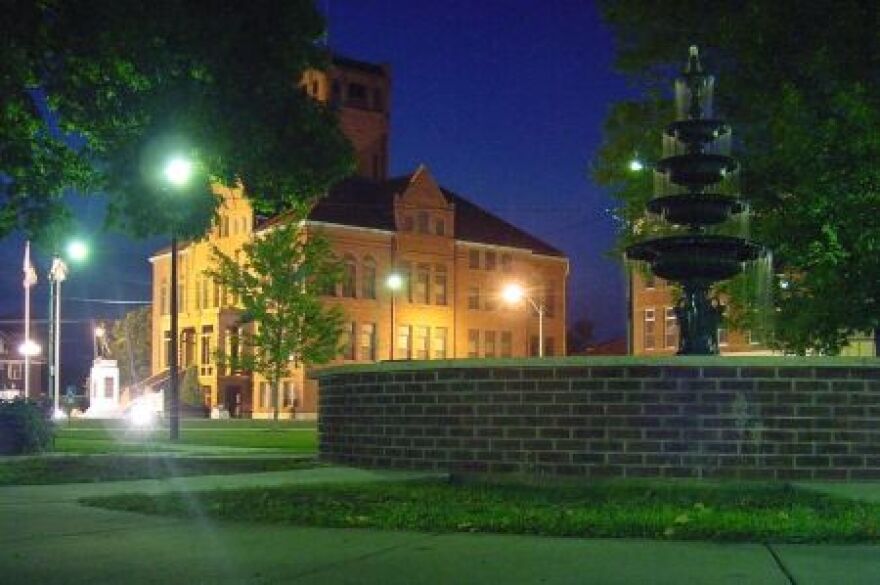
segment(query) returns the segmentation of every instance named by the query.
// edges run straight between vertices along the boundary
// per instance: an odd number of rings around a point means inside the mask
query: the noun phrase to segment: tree
[[[234,354],[219,353],[218,360],[224,366],[260,374],[268,381],[273,397],[273,418],[278,420],[279,408],[280,380],[288,374],[292,366],[325,363],[337,355],[343,316],[340,307],[324,307],[318,295],[334,285],[341,277],[341,265],[333,255],[328,242],[319,232],[304,228],[305,206],[300,206],[242,246],[243,255],[239,263],[213,248],[216,267],[205,272],[238,300],[241,311],[241,323],[250,325],[241,334],[239,351]]]
[[[110,351],[110,358],[116,360],[120,371],[120,385],[124,387],[148,378],[151,371],[151,337],[152,320],[151,309],[148,305],[128,312],[120,319],[114,322],[109,332],[108,344]]]
[[[572,355],[584,353],[589,346],[594,334],[594,324],[589,318],[583,317],[574,321],[569,327],[566,335],[567,345],[567,354]]]
[[[52,237],[47,231],[69,215],[61,196],[70,188],[108,193],[110,222],[138,236],[167,232],[172,225],[180,238],[201,236],[218,203],[210,194],[210,182],[244,187],[259,213],[273,214],[292,203],[312,199],[352,169],[352,154],[331,110],[302,93],[297,85],[305,68],[326,66],[328,56],[320,43],[325,26],[312,0],[158,0],[142,3],[113,0],[7,0],[0,28],[0,166],[5,179],[0,184],[0,237],[19,227],[45,240]],[[162,161],[174,152],[187,154],[200,161],[200,173],[186,198],[163,190],[159,179]]]
[[[600,183],[614,187],[620,200],[621,244],[651,234],[651,226],[643,231],[644,200],[650,196],[649,178],[625,176],[625,161],[636,152],[658,156],[661,128],[673,111],[668,90],[671,74],[682,67],[688,44],[699,44],[709,70],[717,74],[716,109],[734,126],[736,155],[743,165],[743,194],[752,206],[751,236],[772,249],[776,273],[784,274],[787,287],[775,290],[775,344],[798,353],[814,348],[830,353],[837,351],[851,332],[880,327],[880,289],[880,213],[880,170],[876,165],[880,144],[874,135],[880,119],[880,78],[875,73],[880,55],[880,42],[874,25],[880,17],[880,5],[852,0],[801,3],[754,0],[732,3],[707,3],[689,0],[672,3],[648,3],[635,0],[601,1],[602,13],[615,34],[618,47],[617,65],[644,90],[645,99],[618,103],[606,119],[604,143],[594,173]],[[735,326],[754,327],[756,308],[735,283],[724,289],[733,297],[731,316]]]

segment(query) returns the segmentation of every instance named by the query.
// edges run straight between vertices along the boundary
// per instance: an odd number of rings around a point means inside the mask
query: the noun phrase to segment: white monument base
[[[89,379],[89,396],[90,406],[83,416],[87,418],[119,418],[123,416],[123,411],[119,401],[119,371],[116,360],[112,360],[98,357],[94,360]]]

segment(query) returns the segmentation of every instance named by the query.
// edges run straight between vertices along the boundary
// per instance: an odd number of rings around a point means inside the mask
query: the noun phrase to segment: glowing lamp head
[[[164,171],[164,177],[170,184],[176,187],[181,187],[187,184],[192,174],[193,167],[192,162],[185,158],[181,157],[174,157],[166,165]]]
[[[155,422],[155,412],[146,404],[135,404],[129,409],[128,416],[129,423],[134,427],[142,429],[152,427]]]
[[[79,240],[76,240],[69,243],[66,249],[67,255],[71,260],[78,261],[84,260],[88,254],[88,249],[85,243]]]
[[[103,326],[99,325],[94,328],[94,333],[95,337],[100,338],[104,337],[104,336],[106,332]]]
[[[502,296],[506,303],[514,304],[520,302],[523,298],[525,293],[522,287],[517,284],[509,284],[503,288]]]
[[[29,339],[23,343],[19,347],[19,353],[24,356],[32,357],[40,354],[41,349],[40,345],[33,341]]]
[[[629,163],[629,170],[633,172],[641,172],[644,168],[644,163],[638,159],[632,159]]]
[[[403,279],[399,274],[393,273],[388,276],[386,280],[386,285],[390,290],[395,291],[399,290],[403,284]]]

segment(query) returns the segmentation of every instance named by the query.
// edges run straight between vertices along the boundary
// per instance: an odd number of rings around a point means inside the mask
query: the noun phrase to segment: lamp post
[[[50,293],[49,322],[50,335],[49,350],[49,385],[48,390],[53,398],[53,419],[62,416],[60,408],[60,373],[61,283],[67,278],[68,266],[60,254],[56,252],[53,257],[49,273]],[[88,255],[88,249],[83,242],[76,240],[67,245],[66,254],[69,259],[76,261],[82,261]]]
[[[403,282],[402,277],[396,273],[390,273],[386,280],[386,285],[390,292],[391,299],[390,340],[389,359],[394,360],[394,342],[396,334],[395,327],[395,320],[396,316],[395,305],[397,292],[401,289]]]
[[[176,227],[172,221],[171,231],[170,302],[170,339],[171,349],[169,357],[169,426],[170,440],[175,441],[179,439],[179,395],[178,372],[178,299],[177,289],[178,285],[177,250],[177,236]],[[192,163],[188,159],[178,156],[170,159],[163,170],[165,182],[172,188],[181,188],[187,184],[192,174]]]
[[[538,315],[539,329],[539,334],[538,347],[539,357],[544,358],[544,347],[543,320],[546,308],[543,302],[536,302],[531,296],[527,295],[523,287],[517,284],[509,284],[502,290],[502,296],[505,301],[511,304],[515,304],[524,299],[529,303]]]

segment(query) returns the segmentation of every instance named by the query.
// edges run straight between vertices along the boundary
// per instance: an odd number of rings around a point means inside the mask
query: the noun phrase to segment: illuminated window
[[[347,360],[355,360],[356,326],[356,322],[348,322],[344,325],[341,337],[342,345],[342,359]]]
[[[480,254],[479,250],[469,250],[469,269],[480,269]]]
[[[376,265],[374,260],[368,257],[364,260],[362,278],[362,298],[369,299],[376,299]]]
[[[479,358],[479,330],[471,329],[468,332],[468,358]]]
[[[435,327],[433,331],[433,341],[432,343],[433,359],[447,359],[447,340],[448,330],[444,327]]]
[[[415,326],[413,329],[413,358],[419,360],[425,360],[429,359],[429,328],[422,326]]]
[[[647,350],[651,350],[655,349],[655,312],[653,308],[644,309],[644,348]]]
[[[727,346],[729,343],[728,336],[728,332],[726,328],[718,328],[718,342],[719,346]]]
[[[411,355],[411,345],[410,326],[406,325],[398,326],[397,338],[396,359],[410,359]]]
[[[670,307],[666,307],[665,310],[664,330],[665,346],[667,348],[676,348],[678,341],[677,320],[675,314],[674,308]]]
[[[376,357],[376,323],[362,323],[360,331],[360,360],[375,361]]]
[[[442,306],[447,304],[447,282],[448,282],[446,269],[446,265],[435,265],[434,282],[434,291],[435,303]]]
[[[487,251],[485,254],[485,270],[495,270],[497,266],[497,257],[495,252],[491,251]]]
[[[414,295],[413,302],[423,304],[429,304],[430,302],[429,292],[430,272],[430,266],[426,264],[418,264],[413,294]]]
[[[211,340],[213,332],[213,326],[207,325],[202,327],[201,338],[201,363],[203,366],[212,364],[212,342]]]
[[[288,408],[295,405],[296,398],[295,393],[293,382],[289,380],[282,381],[282,394],[283,402],[282,407]]]
[[[496,355],[496,331],[484,331],[484,357],[489,358],[494,358]]]
[[[506,358],[512,356],[512,333],[509,331],[502,331],[500,337],[500,352],[501,356]]]

